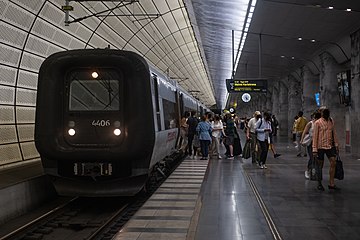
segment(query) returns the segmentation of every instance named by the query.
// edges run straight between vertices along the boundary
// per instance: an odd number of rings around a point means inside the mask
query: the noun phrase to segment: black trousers
[[[267,140],[263,141],[258,141],[261,149],[260,159],[259,164],[262,165],[266,163],[267,156],[268,152],[269,145]]]

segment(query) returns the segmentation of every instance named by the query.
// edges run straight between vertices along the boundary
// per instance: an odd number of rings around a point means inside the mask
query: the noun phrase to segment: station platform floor
[[[211,240],[257,240],[280,239],[300,240],[307,239],[325,240],[346,239],[360,239],[360,159],[356,159],[344,152],[340,152],[345,172],[344,180],[336,180],[336,185],[342,189],[336,191],[327,189],[329,161],[325,159],[323,174],[325,191],[317,191],[317,182],[305,179],[304,173],[307,165],[308,157],[297,157],[297,151],[290,139],[278,137],[275,140],[276,151],[282,156],[275,158],[269,150],[267,161],[268,169],[261,169],[256,165],[251,163],[251,159],[243,159],[239,157],[232,159],[223,159],[211,158],[207,161],[189,157],[185,160],[186,164],[194,166],[193,172],[190,168],[184,178],[175,183],[173,179],[163,187],[135,215],[125,227],[114,239],[118,240],[169,239],[176,240],[180,239]],[[200,164],[208,163],[201,187],[196,191],[199,178],[193,180]],[[187,205],[177,205],[183,201]],[[163,191],[172,191],[170,194]],[[244,135],[241,142],[244,143]]]
[[[346,240],[360,239],[360,159],[355,158],[351,155],[341,151],[340,155],[343,162],[345,173],[345,180],[336,180],[336,185],[342,189],[336,191],[327,189],[329,163],[326,158],[323,172],[325,192],[317,190],[317,182],[305,179],[304,174],[307,163],[307,157],[296,157],[297,152],[291,140],[285,137],[276,137],[275,142],[276,151],[282,156],[275,158],[269,150],[267,162],[268,169],[261,169],[256,165],[251,163],[251,159],[242,159],[241,157],[203,160],[199,157],[193,158],[187,157],[180,166],[159,189],[155,194],[135,215],[115,237],[116,240],[168,239],[175,240],[181,239],[210,240],[239,240],[288,239],[292,240],[303,239],[329,240],[342,239]],[[41,175],[41,165],[35,164],[27,169],[19,168],[24,174],[16,173],[16,169],[0,171],[1,182],[6,185],[21,181],[21,175],[25,180],[31,177],[31,172]],[[244,144],[244,136],[242,136],[242,144]]]

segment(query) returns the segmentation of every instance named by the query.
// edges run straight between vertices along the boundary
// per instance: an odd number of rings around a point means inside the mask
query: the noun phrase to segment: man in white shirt
[[[264,112],[264,117],[260,120],[257,121],[256,126],[257,139],[261,149],[261,151],[259,163],[259,167],[262,169],[266,169],[267,167],[265,164],[266,162],[269,145],[269,135],[272,131],[271,126],[271,116],[268,112]]]
[[[247,139],[250,139],[251,143],[251,149],[252,163],[254,163],[258,162],[259,158],[259,154],[257,154],[256,147],[257,142],[256,131],[256,122],[261,118],[261,114],[259,111],[255,111],[253,118],[250,119],[248,123],[247,134]]]

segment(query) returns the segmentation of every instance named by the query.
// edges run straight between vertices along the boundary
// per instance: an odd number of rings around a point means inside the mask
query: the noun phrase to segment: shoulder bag
[[[310,145],[312,141],[312,138],[309,133],[305,135],[301,144],[302,144],[302,146],[306,147]]]

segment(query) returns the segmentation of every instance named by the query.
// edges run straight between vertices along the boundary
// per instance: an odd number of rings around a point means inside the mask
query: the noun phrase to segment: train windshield
[[[119,96],[119,80],[78,80],[76,79],[70,82],[70,89],[69,110],[72,111],[118,111],[120,107]]]

